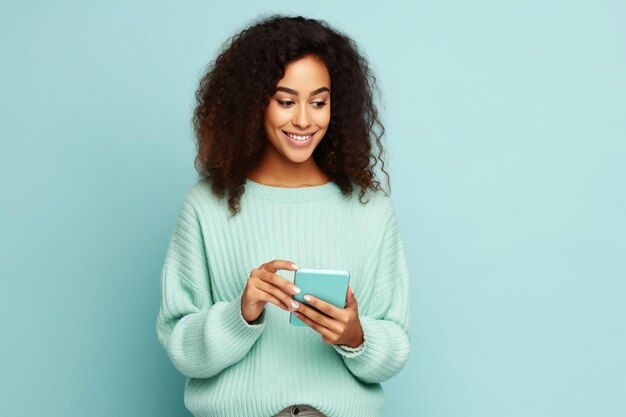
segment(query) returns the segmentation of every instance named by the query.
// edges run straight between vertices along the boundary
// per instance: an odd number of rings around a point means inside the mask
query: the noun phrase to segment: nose
[[[292,121],[293,125],[298,127],[303,130],[306,130],[311,124],[310,113],[309,115],[308,107],[306,102],[298,104],[295,109],[293,119]]]

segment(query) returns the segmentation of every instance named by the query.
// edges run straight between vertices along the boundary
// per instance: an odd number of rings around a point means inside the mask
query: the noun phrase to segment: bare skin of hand
[[[345,345],[352,348],[356,348],[363,343],[364,337],[358,313],[358,304],[350,286],[349,286],[346,300],[347,302],[345,308],[339,308],[333,305],[311,295],[304,295],[305,300],[324,314],[321,314],[312,308],[301,303],[294,313],[299,319],[307,324],[322,336],[324,343],[328,344]],[[310,296],[310,301],[306,299]]]
[[[278,269],[289,270],[297,270],[293,266],[292,262],[284,260],[273,260],[262,265],[252,270],[244,288],[241,304],[241,313],[246,322],[250,323],[256,320],[261,314],[267,302],[271,303],[286,311],[292,311],[301,304],[292,298],[292,295],[301,292],[294,284],[276,273]]]

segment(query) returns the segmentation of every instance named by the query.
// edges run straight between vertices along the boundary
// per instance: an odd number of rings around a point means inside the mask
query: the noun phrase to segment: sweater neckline
[[[245,187],[245,191],[260,197],[277,201],[306,201],[323,199],[338,194],[341,190],[332,180],[324,184],[304,187],[278,187],[262,184],[246,178]]]

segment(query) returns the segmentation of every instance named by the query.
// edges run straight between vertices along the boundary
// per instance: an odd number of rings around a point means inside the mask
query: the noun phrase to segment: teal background
[[[322,18],[354,38],[368,57],[381,85],[392,188],[411,273],[413,321],[412,356],[400,374],[386,383],[386,417],[626,416],[626,193],[624,185],[626,174],[626,6],[624,1],[443,1],[433,2],[290,2],[4,1],[0,7],[0,211],[1,297],[0,416],[184,416],[184,377],[173,368],[156,338],[155,322],[160,300],[159,272],[182,198],[196,177],[193,167],[194,146],[190,121],[197,81],[223,42],[260,13],[283,12]]]

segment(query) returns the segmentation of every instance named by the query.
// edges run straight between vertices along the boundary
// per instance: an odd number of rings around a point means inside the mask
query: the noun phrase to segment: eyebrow
[[[276,89],[276,92],[281,91],[294,95],[299,95],[298,91],[292,89],[287,87],[278,86]],[[318,94],[324,91],[330,91],[329,88],[325,87],[320,87],[309,94],[310,96]]]

